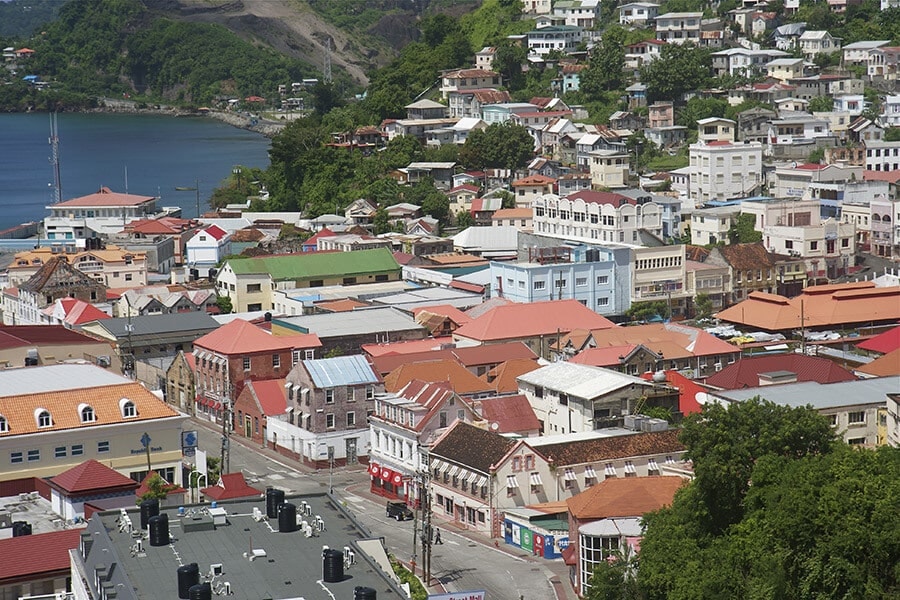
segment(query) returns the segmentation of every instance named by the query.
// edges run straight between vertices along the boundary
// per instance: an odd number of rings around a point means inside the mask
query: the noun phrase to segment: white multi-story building
[[[838,183],[853,180],[863,180],[863,170],[860,166],[838,165],[825,165],[814,163],[804,163],[802,164],[790,164],[775,168],[774,177],[770,186],[771,195],[777,198],[799,198],[808,197],[808,191],[812,183],[823,184]]]
[[[889,172],[894,171],[900,171],[900,142],[871,141],[866,144],[866,151],[865,166],[866,170],[883,171]]]
[[[457,69],[443,72],[441,76],[441,89],[442,97],[446,100],[450,92],[459,92],[469,90],[475,90],[489,88],[495,88],[501,85],[501,75],[493,71],[481,69]]]
[[[583,39],[584,30],[580,27],[564,25],[540,27],[526,34],[528,51],[530,55],[545,56],[554,51],[569,53],[575,51]]]
[[[522,12],[531,15],[546,15],[551,13],[552,8],[552,4],[551,0],[522,0]]]
[[[734,221],[741,211],[739,206],[721,206],[694,210],[691,214],[690,230],[691,236],[691,243],[695,245],[712,245],[722,242],[728,243],[728,233]]]
[[[761,49],[755,50],[739,47],[718,51],[712,54],[714,71],[719,75],[727,74],[752,77],[766,72],[766,65],[773,60],[789,56],[787,52],[775,49]]]
[[[762,159],[762,145],[757,142],[738,144],[726,141],[713,141],[708,143],[700,142],[691,145],[689,149],[690,158],[691,176],[689,195],[697,202],[702,204],[712,200],[723,200],[744,197],[757,188],[761,181]]]
[[[842,48],[844,65],[855,64],[866,66],[868,65],[871,51],[883,46],[887,46],[890,42],[889,40],[869,40],[865,41],[861,41],[849,44]]]
[[[832,54],[841,50],[841,38],[835,38],[827,31],[806,30],[799,38],[799,46],[800,50],[807,58],[811,59],[819,54]]]
[[[589,162],[592,185],[597,187],[614,188],[620,188],[627,187],[627,182],[630,169],[628,152],[614,150],[595,150],[589,153]]]
[[[887,95],[884,100],[882,105],[881,124],[887,127],[900,127],[900,95]]]
[[[632,2],[619,6],[619,21],[620,25],[627,26],[631,25],[640,26],[644,26],[651,22],[658,16],[659,10],[659,5],[654,3],[646,2]]]
[[[554,194],[547,194],[534,200],[534,233],[557,237],[577,239],[582,241],[620,243],[635,245],[639,244],[638,230],[646,230],[657,236],[662,236],[661,210],[650,196],[637,199],[615,193],[584,190],[562,198]]]
[[[53,240],[71,240],[110,235],[122,231],[126,224],[134,220],[145,219],[163,215],[157,214],[156,203],[158,198],[111,192],[110,188],[102,187],[96,193],[60,202],[46,207],[50,211],[50,215],[44,219],[44,226],[47,238]]]
[[[557,0],[553,7],[553,17],[563,19],[566,25],[589,29],[593,27],[600,15],[600,0]]]
[[[674,316],[683,315],[683,310],[686,305],[686,298],[691,297],[686,291],[686,247],[682,244],[665,246],[633,248],[634,258],[632,265],[632,287],[631,302],[637,302],[666,300]]]
[[[670,12],[656,17],[656,39],[678,44],[689,42],[699,44],[701,27],[702,12]]]

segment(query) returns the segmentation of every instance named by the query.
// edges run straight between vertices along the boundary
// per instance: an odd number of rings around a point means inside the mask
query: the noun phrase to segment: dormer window
[[[2,415],[0,415],[0,433],[4,433],[9,431],[9,428],[7,419]]]
[[[137,416],[136,408],[134,402],[126,398],[120,399],[120,410],[123,418],[132,418]]]
[[[81,423],[87,423],[94,422],[96,418],[94,410],[91,406],[85,404],[79,405],[79,412],[81,419]]]
[[[35,417],[37,424],[38,428],[46,428],[52,426],[52,420],[51,415],[48,410],[41,408],[35,409]]]

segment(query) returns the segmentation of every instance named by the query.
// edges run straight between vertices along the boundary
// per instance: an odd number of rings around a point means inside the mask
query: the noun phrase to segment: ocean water
[[[185,218],[197,216],[197,195],[195,191],[177,191],[176,187],[193,187],[199,179],[201,212],[208,210],[208,201],[213,189],[229,176],[236,165],[265,168],[269,165],[268,152],[270,140],[259,134],[238,129],[208,118],[90,113],[86,114],[58,114],[58,128],[62,199],[66,200],[96,192],[102,185],[121,193],[127,191],[132,194],[162,197],[157,206],[181,206]],[[0,114],[0,230],[25,222],[42,220],[48,213],[46,207],[52,203],[54,178],[49,141],[50,117],[46,114]]]

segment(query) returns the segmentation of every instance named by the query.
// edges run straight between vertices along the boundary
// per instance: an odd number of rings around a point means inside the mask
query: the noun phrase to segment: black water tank
[[[354,593],[353,600],[376,600],[377,596],[376,590],[372,588],[366,587],[358,586],[354,588]]]
[[[12,537],[16,537],[27,536],[32,534],[32,525],[25,521],[14,521],[12,524]]]
[[[189,592],[189,600],[212,600],[212,589],[210,583],[202,583],[190,587]]]
[[[284,491],[273,488],[267,488],[266,493],[266,513],[267,517],[272,519],[277,518],[279,506],[284,503]]]
[[[177,568],[178,599],[187,600],[190,598],[190,591],[191,587],[199,584],[200,580],[199,567],[197,563],[191,563]]]
[[[343,566],[344,568],[343,557],[343,552],[333,549],[327,549],[323,551],[323,578],[326,583],[335,583],[340,582],[344,579]]]
[[[149,518],[149,540],[150,546],[156,547],[168,545],[170,543],[168,517],[166,514],[161,514]]]
[[[297,508],[295,504],[289,503],[282,503],[279,508],[278,517],[278,528],[279,532],[286,533],[294,532],[297,530],[296,517]]]
[[[149,520],[151,517],[159,515],[159,499],[148,499],[140,503],[140,518],[141,530],[146,530],[149,524]]]

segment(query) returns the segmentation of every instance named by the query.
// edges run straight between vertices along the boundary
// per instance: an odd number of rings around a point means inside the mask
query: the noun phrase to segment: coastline
[[[161,104],[146,104],[131,100],[108,98],[98,98],[99,107],[88,109],[81,112],[94,113],[149,114],[179,117],[209,117],[225,123],[234,127],[257,133],[271,139],[285,127],[286,123],[282,123],[258,118],[251,118],[248,114],[210,109],[204,112],[192,110]]]

